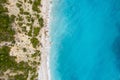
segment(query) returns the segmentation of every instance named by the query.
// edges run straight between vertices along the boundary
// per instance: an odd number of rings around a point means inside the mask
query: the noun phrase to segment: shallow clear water
[[[51,80],[120,80],[120,29],[120,0],[53,0],[53,6],[51,14],[52,18],[51,23],[51,38],[52,44],[51,48],[50,61],[51,74],[52,78]]]

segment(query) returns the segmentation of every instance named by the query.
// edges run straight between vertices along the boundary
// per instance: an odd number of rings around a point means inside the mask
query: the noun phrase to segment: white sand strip
[[[41,39],[40,39],[42,46],[40,49],[41,53],[41,63],[39,71],[39,79],[37,80],[50,80],[50,74],[49,61],[50,47],[49,31],[50,29],[49,23],[50,17],[49,19],[50,15],[51,1],[49,0],[42,0],[42,6],[41,10],[42,14],[41,14],[43,18],[45,23],[43,28],[42,28],[40,33],[41,35]]]

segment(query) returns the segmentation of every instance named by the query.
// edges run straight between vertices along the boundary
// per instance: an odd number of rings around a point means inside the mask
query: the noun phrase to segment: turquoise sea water
[[[120,80],[120,0],[53,0],[53,5],[51,15],[51,33],[50,31],[51,39],[51,47],[50,62],[51,76],[51,80]]]

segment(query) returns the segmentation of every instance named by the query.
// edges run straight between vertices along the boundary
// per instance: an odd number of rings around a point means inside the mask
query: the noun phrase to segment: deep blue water
[[[51,76],[52,76],[51,80],[120,80],[120,0],[53,0],[53,5],[51,15],[51,36],[51,49],[50,60]]]

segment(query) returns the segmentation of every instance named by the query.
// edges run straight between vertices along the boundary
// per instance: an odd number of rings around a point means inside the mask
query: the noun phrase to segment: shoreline
[[[49,62],[50,50],[50,36],[49,38],[50,35],[49,34],[50,30],[49,32],[50,28],[50,24],[49,26],[50,22],[50,18],[51,4],[51,0],[42,0],[41,2],[42,6],[41,10],[41,14],[44,20],[44,26],[41,30],[40,33],[41,37],[40,41],[42,45],[41,49],[40,47],[41,55],[41,62],[38,72],[38,80],[42,80],[40,79],[45,80],[50,80],[51,79],[50,72],[50,66],[49,68],[50,64]]]

